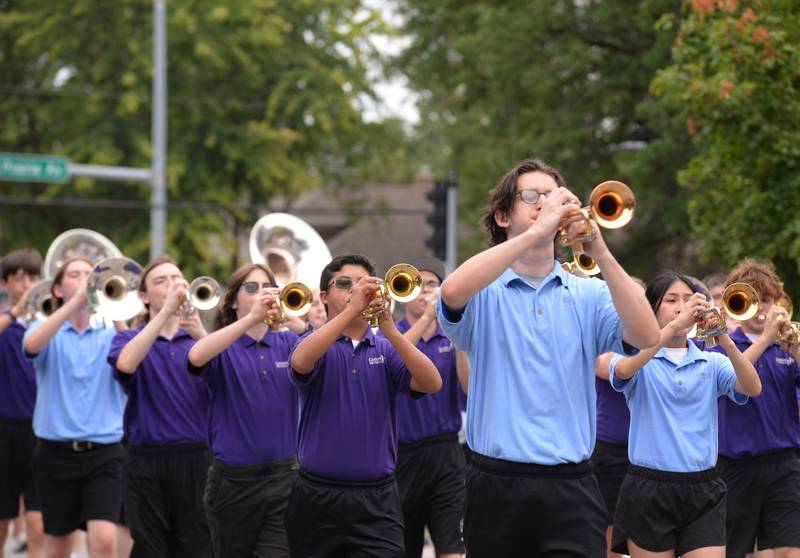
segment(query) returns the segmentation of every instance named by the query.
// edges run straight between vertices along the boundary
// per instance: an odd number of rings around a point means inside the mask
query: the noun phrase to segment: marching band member
[[[646,295],[662,328],[659,342],[633,356],[614,355],[607,369],[612,387],[625,395],[631,413],[629,443],[630,469],[621,486],[614,520],[613,549],[618,552],[630,552],[632,558],[660,556],[682,556],[699,558],[724,557],[726,488],[716,469],[718,442],[716,405],[721,394],[740,406],[761,392],[761,384],[753,366],[739,351],[727,335],[719,335],[720,346],[727,356],[702,351],[686,339],[697,318],[709,306],[703,293],[696,292],[690,278],[671,272],[660,274],[649,286]]]
[[[209,440],[214,457],[208,476],[205,494],[205,502],[214,555],[227,558],[244,557],[289,557],[284,520],[289,494],[297,472],[296,458],[298,411],[297,394],[289,378],[289,354],[298,337],[293,331],[273,331],[266,322],[266,317],[276,315],[276,281],[271,271],[262,264],[248,264],[235,271],[228,280],[219,318],[220,329],[199,340],[188,352],[188,369],[192,373],[201,375],[210,393]]]
[[[209,460],[206,440],[208,395],[201,378],[186,378],[185,365],[189,348],[206,333],[195,310],[188,316],[178,316],[186,301],[188,284],[173,258],[161,256],[144,267],[138,293],[146,308],[145,323],[132,330],[118,332],[114,338],[107,359],[128,397],[124,418],[124,427],[127,444],[126,467],[125,511],[134,543],[132,556],[195,557],[211,556],[210,539],[203,504],[203,497]]]
[[[800,557],[800,417],[798,413],[797,389],[800,384],[800,347],[794,345],[788,354],[778,343],[781,326],[787,319],[787,310],[775,304],[782,294],[783,284],[770,263],[746,258],[737,264],[728,275],[726,283],[743,282],[752,286],[758,295],[758,311],[753,318],[739,323],[740,327],[730,335],[734,343],[754,365],[763,385],[762,395],[744,408],[736,409],[723,400],[719,406],[720,438],[720,473],[728,488],[727,531],[727,557],[741,558],[753,550],[756,540],[760,549],[774,549],[776,558]]]
[[[463,512],[465,461],[463,452],[458,442],[458,432],[461,426],[460,396],[466,391],[461,388],[468,384],[468,363],[465,355],[457,351],[437,323],[436,308],[439,287],[444,276],[444,265],[437,258],[421,258],[409,262],[421,272],[423,283],[422,292],[416,299],[404,304],[405,316],[397,325],[399,331],[434,363],[442,378],[442,390],[418,400],[402,397],[397,400],[398,455],[396,472],[403,510],[406,558],[419,558],[423,551],[425,526],[427,526],[434,544],[437,556],[450,558],[462,555],[464,551],[461,522]]]
[[[471,558],[568,553],[583,556],[604,556],[607,518],[604,503],[588,461],[595,443],[595,357],[607,351],[624,352],[623,340],[639,348],[657,343],[658,325],[644,295],[613,257],[593,220],[594,239],[585,250],[598,264],[607,282],[579,278],[565,272],[554,257],[554,238],[563,227],[573,239],[584,226],[579,201],[567,188],[558,171],[533,158],[515,165],[494,188],[482,221],[491,235],[492,247],[470,258],[445,280],[440,291],[439,322],[456,347],[467,352],[471,366],[467,419],[467,441],[474,454],[467,474],[464,531],[467,553]]]
[[[325,325],[304,337],[294,348],[291,358],[291,376],[300,394],[302,412],[300,421],[299,446],[300,475],[292,491],[286,521],[292,558],[352,555],[399,557],[404,555],[402,510],[394,474],[396,459],[396,397],[401,392],[414,397],[439,390],[443,381],[432,362],[398,332],[389,312],[381,313],[379,325],[382,335],[374,335],[361,313],[368,307],[381,308],[386,301],[374,296],[381,280],[375,277],[373,264],[364,256],[348,255],[335,257],[321,272],[320,295],[330,318]]]
[[[36,372],[37,390],[33,421],[34,431],[39,441],[34,453],[34,466],[43,515],[46,555],[51,558],[68,557],[72,547],[71,533],[79,528],[87,528],[90,556],[116,558],[116,526],[121,508],[123,449],[120,443],[123,433],[122,419],[126,398],[106,359],[115,330],[95,318],[88,312],[86,282],[94,266],[88,259],[80,257],[66,260],[54,278],[51,292],[62,305],[44,321],[33,323],[25,333],[23,344],[25,354],[32,362]]]
[[[22,345],[25,325],[21,323],[27,292],[38,281],[42,264],[41,254],[31,248],[11,251],[0,262],[0,278],[9,297],[10,309],[0,315],[0,472],[0,548],[4,547],[10,520],[18,516],[20,495],[24,497],[28,557],[37,558],[43,556],[43,536],[40,503],[36,493],[31,458],[35,445],[32,423],[36,393],[35,373],[32,364],[23,356]]]

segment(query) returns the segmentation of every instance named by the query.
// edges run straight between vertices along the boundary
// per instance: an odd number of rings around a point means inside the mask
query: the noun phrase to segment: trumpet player
[[[43,539],[40,503],[36,493],[31,458],[35,443],[32,422],[36,392],[35,372],[31,364],[23,355],[22,342],[26,324],[22,321],[27,292],[38,281],[42,264],[41,254],[33,249],[21,249],[10,252],[0,262],[0,278],[9,298],[10,308],[0,316],[0,471],[4,472],[0,477],[0,548],[4,547],[9,521],[18,515],[20,495],[24,498],[26,530],[28,543],[28,555],[34,558],[43,556]]]
[[[398,330],[436,365],[442,378],[442,390],[416,401],[406,397],[397,399],[398,447],[397,476],[403,510],[406,558],[418,558],[422,555],[425,527],[429,530],[438,558],[452,558],[463,555],[464,549],[461,527],[464,492],[465,458],[458,441],[458,433],[461,427],[460,395],[466,393],[469,370],[466,355],[457,351],[439,326],[436,317],[436,307],[439,287],[444,276],[444,265],[437,258],[420,258],[409,262],[420,271],[422,278],[422,291],[418,298],[404,304],[405,317],[397,323]]]
[[[402,558],[404,554],[402,510],[394,475],[397,449],[396,426],[396,397],[401,393],[414,397],[438,391],[443,382],[433,363],[397,330],[383,297],[376,297],[381,280],[376,278],[372,261],[360,255],[336,256],[321,272],[320,295],[330,318],[324,325],[301,339],[292,352],[290,375],[300,395],[301,409],[298,452],[300,465],[300,475],[292,490],[286,520],[292,558],[354,555]],[[375,335],[362,314],[368,307],[379,314],[380,335]]]
[[[123,434],[122,417],[126,398],[106,360],[115,329],[94,318],[87,308],[87,280],[93,268],[92,261],[82,257],[67,259],[53,278],[52,293],[61,306],[45,320],[32,323],[24,335],[23,350],[36,371],[37,391],[33,420],[34,432],[39,440],[34,453],[37,489],[41,500],[45,538],[45,554],[51,558],[69,557],[72,546],[72,532],[80,528],[87,529],[89,553],[93,557],[116,557],[117,528],[122,498],[123,447],[120,443]]]
[[[297,445],[298,398],[289,376],[289,354],[298,337],[290,330],[275,331],[267,324],[279,315],[276,281],[271,271],[263,264],[249,264],[235,271],[228,280],[220,311],[220,328],[197,342],[188,353],[188,371],[203,378],[210,395],[209,439],[214,459],[209,470],[205,493],[205,504],[211,535],[214,556],[230,558],[243,557],[289,557],[284,520],[289,494],[297,473],[296,449]]]
[[[620,487],[614,520],[612,549],[637,558],[660,556],[684,556],[698,558],[724,558],[726,489],[716,468],[718,443],[716,407],[720,395],[740,406],[761,392],[761,384],[753,366],[740,352],[725,333],[717,337],[724,354],[704,352],[686,338],[695,322],[709,306],[704,294],[696,291],[693,283],[688,277],[672,272],[665,272],[656,277],[647,287],[646,296],[662,328],[659,342],[632,356],[615,355],[601,365],[614,390],[624,393],[630,413],[630,427],[628,453],[631,465]]]
[[[192,345],[206,333],[195,310],[187,315],[181,312],[187,303],[187,282],[175,261],[167,256],[160,256],[143,269],[138,291],[146,310],[142,325],[132,330],[118,332],[112,341],[107,360],[114,370],[114,376],[128,396],[124,417],[124,428],[127,444],[125,474],[126,486],[124,501],[127,520],[134,544],[131,556],[196,557],[211,556],[210,538],[203,505],[203,497],[209,460],[206,438],[209,397],[201,379],[187,376],[185,369],[187,354]]]
[[[722,400],[719,405],[720,451],[720,468],[722,477],[728,487],[727,528],[727,557],[741,558],[753,550],[755,542],[760,550],[773,549],[777,558],[800,556],[800,420],[798,413],[797,388],[800,383],[800,349],[795,344],[787,354],[778,343],[782,325],[788,322],[787,310],[775,304],[783,292],[783,285],[771,263],[747,258],[741,261],[729,272],[726,283],[745,282],[754,288],[758,298],[758,311],[753,317],[745,321],[730,336],[748,360],[754,364],[763,385],[763,393],[743,408],[736,408]]]
[[[659,336],[658,324],[642,292],[613,257],[593,220],[594,241],[585,244],[585,251],[598,265],[606,281],[579,278],[565,272],[554,258],[554,241],[560,229],[566,229],[570,242],[583,233],[585,220],[578,200],[555,169],[534,158],[518,162],[493,189],[482,222],[490,234],[492,247],[470,258],[445,280],[440,290],[439,323],[458,349],[467,351],[471,367],[467,414],[467,441],[473,453],[466,481],[464,532],[467,554],[472,558],[554,554],[601,556],[605,554],[606,509],[588,460],[595,443],[595,358],[606,351],[626,352],[623,342],[638,348],[655,345]]]

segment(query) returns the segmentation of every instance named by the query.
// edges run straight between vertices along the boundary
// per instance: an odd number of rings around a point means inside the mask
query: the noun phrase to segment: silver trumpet
[[[213,278],[206,276],[200,276],[193,280],[189,286],[187,293],[187,298],[184,303],[180,306],[178,312],[179,316],[186,318],[193,314],[195,310],[210,310],[214,308],[219,304],[222,294],[222,290],[220,284]]]
[[[29,323],[35,320],[44,320],[52,314],[59,306],[57,299],[52,294],[52,287],[53,281],[50,279],[45,279],[38,282],[28,291],[26,300],[23,311],[23,319]]]
[[[113,321],[126,321],[133,318],[144,309],[144,305],[139,296],[138,292],[143,272],[142,267],[132,259],[124,257],[111,257],[103,260],[96,264],[87,281],[87,291],[88,303],[93,312],[106,319]]]

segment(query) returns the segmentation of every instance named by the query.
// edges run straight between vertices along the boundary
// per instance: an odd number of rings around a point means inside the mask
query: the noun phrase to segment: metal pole
[[[154,42],[154,62],[152,104],[152,142],[153,150],[152,173],[151,212],[151,232],[150,255],[151,259],[165,252],[167,200],[166,183],[166,143],[167,139],[166,118],[166,0],[154,0],[153,8]]]
[[[457,262],[457,241],[458,219],[458,211],[457,194],[458,180],[457,173],[453,170],[449,170],[446,181],[447,191],[447,217],[446,221],[447,225],[446,234],[446,256],[445,267],[448,274],[455,270]]]

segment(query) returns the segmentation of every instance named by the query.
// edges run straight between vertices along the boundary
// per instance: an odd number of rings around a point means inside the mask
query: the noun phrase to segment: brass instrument
[[[58,306],[58,300],[52,295],[52,287],[53,281],[50,279],[44,279],[36,283],[27,293],[22,315],[23,319],[29,323],[35,320],[44,320],[57,310]]]
[[[189,286],[187,293],[187,299],[180,308],[180,315],[187,317],[192,314],[195,310],[210,310],[216,307],[221,299],[222,295],[222,289],[220,285],[214,278],[206,276],[201,276],[194,279]]]
[[[593,190],[590,196],[589,206],[581,209],[584,219],[583,231],[574,239],[570,242],[566,230],[562,230],[560,238],[562,246],[570,245],[575,258],[575,264],[585,275],[594,275],[600,272],[593,258],[585,255],[583,244],[594,240],[594,235],[590,220],[596,221],[600,226],[610,229],[620,228],[628,224],[632,219],[635,207],[635,197],[631,189],[622,182],[610,180],[600,183]]]
[[[724,290],[722,298],[722,308],[729,318],[739,321],[751,319],[758,311],[758,297],[754,288],[747,283],[738,282],[728,285]],[[714,346],[717,342],[715,338],[728,332],[724,317],[718,308],[710,308],[698,316],[698,325],[696,337],[700,339],[705,339],[707,346]]]
[[[278,297],[277,306],[279,312],[277,316],[267,316],[263,321],[273,327],[285,320],[286,316],[295,317],[303,316],[309,312],[313,302],[313,295],[310,288],[305,284],[298,282],[291,282],[282,288]]]
[[[369,307],[362,312],[362,317],[369,322],[371,327],[377,327],[381,316],[391,308],[386,297],[390,297],[397,302],[403,303],[411,301],[418,297],[422,289],[422,276],[415,266],[401,262],[391,267],[387,272],[384,279],[374,293],[373,298],[380,297],[384,302],[378,310]]]
[[[88,303],[93,312],[108,320],[115,321],[125,321],[134,317],[142,311],[144,305],[139,296],[138,291],[143,273],[142,267],[132,259],[123,257],[114,257],[104,259],[95,265],[87,280],[87,293]]]
[[[784,292],[775,304],[786,310],[788,315],[788,321],[782,323],[778,333],[778,340],[783,350],[789,352],[792,346],[800,344],[800,322],[792,321],[793,311],[793,304],[789,295]]]
[[[68,260],[75,257],[82,257],[86,258],[95,264],[107,258],[122,257],[121,251],[105,236],[92,230],[79,228],[68,230],[60,234],[50,245],[46,254],[43,267],[44,278],[53,278],[63,263]]]

